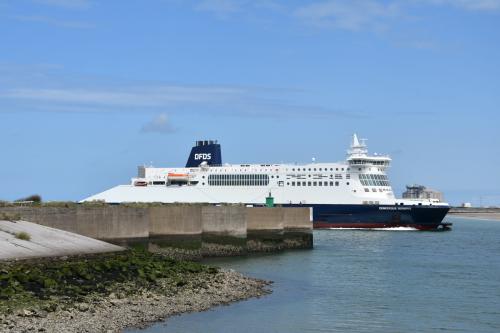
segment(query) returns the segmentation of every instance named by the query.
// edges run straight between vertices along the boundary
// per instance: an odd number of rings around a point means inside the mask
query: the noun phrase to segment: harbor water
[[[315,250],[289,251],[284,253],[240,258],[214,259],[207,263],[238,271],[256,277],[274,281],[272,287],[273,293],[265,297],[214,308],[205,312],[180,315],[141,331],[150,333],[167,332],[401,332],[500,332],[500,221],[493,221],[447,217],[445,221],[454,223],[453,230],[448,232],[424,232],[407,230],[381,231],[353,230],[327,230],[315,231]]]

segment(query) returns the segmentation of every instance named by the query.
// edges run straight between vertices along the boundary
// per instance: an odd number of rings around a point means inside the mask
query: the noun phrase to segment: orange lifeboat
[[[168,179],[171,181],[186,181],[186,183],[189,179],[189,174],[181,173],[168,173]]]

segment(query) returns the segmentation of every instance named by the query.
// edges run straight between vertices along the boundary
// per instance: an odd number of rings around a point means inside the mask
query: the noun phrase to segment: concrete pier
[[[259,207],[247,207],[239,205],[167,204],[124,204],[120,205],[60,203],[46,204],[20,207],[12,205],[0,208],[0,214],[10,214],[19,215],[22,219],[43,225],[122,245],[135,245],[146,246],[152,251],[165,253],[188,259],[198,259],[202,257],[215,256],[240,255],[250,252],[271,252],[295,248],[312,248],[312,225],[309,208]]]
[[[202,257],[201,249],[202,229],[202,224],[201,215],[202,205],[162,205],[160,206],[152,206],[145,209],[148,215],[149,223],[149,238],[147,242],[148,249],[153,252],[157,252],[170,255],[177,258],[196,260]]]
[[[284,243],[284,208],[278,207],[273,208],[265,207],[249,207],[246,209],[247,219],[247,250],[250,252],[273,252],[282,250],[285,248]]]
[[[306,249],[313,247],[312,208],[300,208],[291,207],[283,209],[284,213],[283,219],[284,223],[284,237],[283,235],[285,249],[295,249],[299,248]]]
[[[216,256],[241,255],[246,253],[247,224],[245,207],[240,205],[208,206],[202,207],[202,253],[203,257]]]

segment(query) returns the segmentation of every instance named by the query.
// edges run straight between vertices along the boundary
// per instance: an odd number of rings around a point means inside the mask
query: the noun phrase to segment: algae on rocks
[[[37,311],[51,309],[60,306],[71,308],[76,307],[76,304],[84,302],[87,296],[107,296],[113,293],[131,295],[145,289],[171,293],[175,292],[176,288],[184,286],[192,276],[212,275],[217,273],[219,269],[192,262],[178,261],[145,251],[137,250],[130,250],[125,252],[87,257],[61,258],[32,261],[6,262],[0,264],[0,315],[10,313],[28,307]]]

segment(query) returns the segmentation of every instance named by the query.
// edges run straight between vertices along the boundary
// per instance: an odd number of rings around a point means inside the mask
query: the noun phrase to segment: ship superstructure
[[[391,157],[380,155],[369,155],[365,142],[354,135],[345,161],[336,163],[282,164],[222,164],[220,145],[215,141],[197,141],[191,152],[185,168],[160,168],[140,166],[138,172],[138,177],[132,178],[130,184],[118,186],[88,198],[83,201],[101,200],[110,203],[139,202],[155,202],[172,203],[176,202],[220,204],[225,203],[239,203],[249,205],[262,205],[270,194],[276,203],[285,206],[313,206],[314,227],[321,228],[352,227],[369,228],[400,226],[413,226],[420,229],[432,229],[438,226],[448,211],[448,204],[430,200],[397,199],[394,194],[386,172],[391,162]]]

